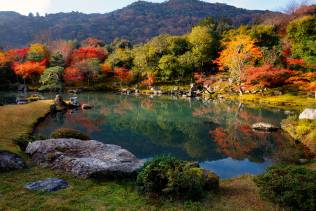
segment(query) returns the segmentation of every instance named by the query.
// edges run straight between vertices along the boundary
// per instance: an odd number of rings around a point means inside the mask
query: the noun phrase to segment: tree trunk
[[[241,85],[239,85],[239,93],[241,97],[243,95],[243,91],[241,87]]]

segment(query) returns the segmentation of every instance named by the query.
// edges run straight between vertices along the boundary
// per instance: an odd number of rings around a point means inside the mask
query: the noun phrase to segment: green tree
[[[132,51],[129,49],[118,48],[111,54],[105,62],[107,64],[112,67],[124,67],[130,69],[132,68],[133,64],[133,58]]]
[[[55,66],[56,67],[47,68],[41,76],[40,79],[41,88],[40,86],[39,90],[44,91],[53,90],[51,91],[62,90],[63,87],[62,78],[64,68],[63,67]]]
[[[191,43],[192,47],[191,51],[193,56],[192,59],[194,63],[195,68],[199,70],[205,70],[203,69],[209,65],[210,65],[211,61],[217,57],[217,53],[219,49],[219,41],[217,36],[212,32],[210,32],[209,28],[205,26],[197,26],[193,28],[191,33],[187,36],[188,41]]]
[[[182,37],[170,37],[168,41],[169,43],[168,49],[172,55],[177,56],[181,55],[190,50],[190,45],[186,39]]]
[[[53,67],[57,66],[61,67],[65,67],[65,61],[63,56],[59,51],[57,52],[51,56],[50,61],[50,66]]]
[[[278,35],[277,36],[277,31],[275,26],[267,25],[254,25],[256,26],[252,26],[249,30],[249,35],[255,40],[255,44],[259,47],[268,47],[266,48],[271,49],[275,46],[278,46],[280,41]]]
[[[177,71],[178,67],[179,69],[179,64],[176,58],[172,55],[166,55],[162,57],[161,56],[158,67],[160,68],[159,75],[162,81],[168,81],[174,78],[175,78]]]
[[[292,45],[292,56],[295,58],[302,58],[310,65],[315,67],[316,61],[316,16],[306,16],[299,19],[293,21],[289,24],[287,29],[288,37]]]

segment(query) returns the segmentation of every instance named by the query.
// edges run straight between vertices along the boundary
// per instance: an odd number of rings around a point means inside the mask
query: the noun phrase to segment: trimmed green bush
[[[147,162],[141,171],[138,175],[137,180],[137,184],[141,192],[147,194],[151,195],[155,194],[159,196],[164,196],[171,199],[197,200],[201,199],[205,195],[206,191],[214,190],[218,190],[219,186],[219,180],[218,176],[210,172],[200,168],[198,164],[190,162],[184,161],[179,160],[175,158],[167,156],[168,157],[159,157]]]
[[[85,134],[79,131],[74,129],[64,128],[60,128],[51,133],[50,137],[54,139],[65,138],[71,138],[83,140],[91,140],[91,138]]]
[[[24,135],[23,135],[18,138],[13,140],[13,143],[19,146],[20,150],[24,152],[26,149],[29,143],[39,140],[45,140],[48,138],[41,136]]]
[[[268,199],[273,202],[296,210],[306,211],[311,210],[316,210],[316,171],[311,170],[303,167],[293,166],[276,166],[268,169],[268,171],[264,174],[257,176],[254,180],[258,187],[259,187],[261,196]]]

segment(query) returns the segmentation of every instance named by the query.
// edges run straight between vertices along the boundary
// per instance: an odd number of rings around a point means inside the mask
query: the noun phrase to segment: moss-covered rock
[[[292,116],[294,117],[289,117],[289,118],[282,121],[281,125],[283,130],[287,132],[294,139],[301,142],[302,143],[306,146],[315,154],[316,154],[316,120],[300,120],[296,117]]]

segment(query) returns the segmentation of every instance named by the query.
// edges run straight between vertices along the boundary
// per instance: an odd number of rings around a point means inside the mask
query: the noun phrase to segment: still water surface
[[[280,132],[268,133],[260,133],[252,131],[251,124],[258,122],[268,122],[279,126],[281,120],[287,117],[283,111],[249,107],[238,102],[192,100],[168,97],[131,96],[100,93],[83,93],[78,96],[81,103],[89,103],[95,107],[91,110],[75,110],[50,115],[36,128],[35,133],[47,136],[56,129],[63,127],[76,129],[88,134],[92,138],[106,143],[119,145],[134,153],[137,157],[145,159],[164,154],[169,154],[182,159],[198,161],[202,167],[214,171],[222,178],[229,178],[244,174],[258,174],[264,172],[267,167],[291,155],[287,149],[297,150],[290,143],[285,135]]]

